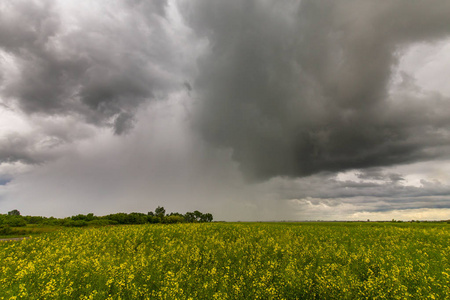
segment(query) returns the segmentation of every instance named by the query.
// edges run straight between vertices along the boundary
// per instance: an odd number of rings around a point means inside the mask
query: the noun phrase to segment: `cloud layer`
[[[106,3],[94,3],[87,1],[69,3],[49,1],[3,1],[0,11],[0,48],[2,53],[1,95],[3,99],[17,102],[21,110],[29,114],[60,115],[76,114],[87,122],[102,126],[112,126],[116,134],[124,133],[131,128],[133,115],[143,102],[150,99],[165,98],[169,92],[185,80],[180,69],[184,67],[182,48],[178,50],[177,39],[173,36],[166,12],[167,1],[114,1]]]
[[[339,207],[345,215],[407,209],[448,209],[449,179],[433,181],[434,175],[419,177],[412,186],[407,173],[421,173],[416,169],[398,171],[401,165],[419,166],[415,163],[446,164],[450,154],[450,95],[445,81],[431,73],[412,74],[419,64],[428,64],[419,51],[409,54],[414,47],[448,47],[450,36],[450,3],[445,0],[396,0],[380,3],[369,0],[292,0],[277,2],[262,0],[187,0],[43,1],[5,0],[0,6],[0,199],[19,199],[24,203],[37,194],[43,195],[33,204],[38,207],[50,199],[65,199],[69,209],[76,210],[78,198],[86,199],[86,203],[97,203],[98,214],[109,200],[112,207],[147,207],[146,199],[158,206],[157,198],[177,205],[191,203],[225,213],[224,217],[262,219],[308,217],[305,211],[330,212]],[[431,62],[443,75],[449,73],[439,66],[450,56]],[[341,180],[340,175],[353,173],[352,180]]]
[[[257,180],[280,176],[298,177],[325,171],[335,171],[412,162],[439,157],[448,153],[446,138],[448,131],[449,100],[437,94],[420,95],[411,83],[402,91],[393,93],[390,88],[400,52],[411,43],[430,42],[448,37],[450,30],[450,4],[440,0],[408,2],[400,0],[379,4],[368,1],[291,1],[280,3],[270,3],[266,1],[155,1],[113,2],[107,6],[82,1],[79,7],[46,1],[6,1],[1,8],[0,45],[2,56],[1,97],[7,101],[14,102],[26,114],[61,115],[76,115],[86,122],[100,126],[111,126],[116,134],[126,133],[132,128],[134,115],[144,102],[154,99],[166,99],[171,93],[185,87],[198,98],[193,122],[205,139],[215,145],[232,149],[234,158],[248,178]],[[203,53],[188,44],[206,40],[209,48]],[[10,152],[24,142],[16,137],[2,152]],[[23,153],[9,153],[7,161],[19,156],[24,161],[34,161]],[[199,75],[194,77],[196,59],[198,58]]]

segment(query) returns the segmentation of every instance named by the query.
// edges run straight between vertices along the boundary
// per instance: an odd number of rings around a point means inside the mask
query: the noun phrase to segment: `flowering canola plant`
[[[84,229],[69,229],[36,237],[18,242],[0,242],[0,299],[450,299],[450,224],[334,223],[205,223],[200,224],[146,225],[120,226]]]

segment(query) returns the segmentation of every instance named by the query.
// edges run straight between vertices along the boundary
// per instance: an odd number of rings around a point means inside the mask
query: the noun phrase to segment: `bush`
[[[27,225],[27,223],[23,218],[23,217],[16,215],[10,215],[12,216],[8,216],[5,220],[5,224],[10,226],[11,227],[23,227]]]
[[[64,225],[65,221],[64,219],[58,219],[54,217],[49,217],[51,218],[46,218],[42,223],[42,224],[52,226],[57,226]]]
[[[83,220],[67,220],[63,225],[63,226],[70,227],[84,227],[88,225],[88,222],[87,222]]]
[[[88,222],[88,225],[93,226],[102,226],[113,225],[117,224],[117,222],[112,220],[104,219],[97,219]]]
[[[12,228],[11,230],[10,226],[6,225],[0,225],[0,235],[7,235],[12,234]]]
[[[165,217],[165,222],[168,223],[179,223],[184,222],[184,218],[182,216],[176,215],[173,215]]]

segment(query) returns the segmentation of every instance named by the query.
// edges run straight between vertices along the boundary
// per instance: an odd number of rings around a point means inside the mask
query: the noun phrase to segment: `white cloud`
[[[396,73],[404,72],[413,78],[418,86],[426,91],[433,92],[438,92],[450,98],[450,87],[447,78],[450,78],[450,68],[448,67],[450,64],[450,39],[446,38],[441,40],[431,42],[414,44],[402,51]]]
[[[361,220],[363,221],[369,219],[373,221],[379,220],[380,221],[387,221],[396,220],[409,221],[413,220],[432,221],[449,220],[450,213],[450,209],[414,209],[412,210],[394,210],[387,212],[365,212],[365,211],[353,213],[353,214],[349,216],[348,220]]]

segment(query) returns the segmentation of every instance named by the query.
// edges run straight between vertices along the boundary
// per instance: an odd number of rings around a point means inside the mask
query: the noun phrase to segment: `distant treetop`
[[[22,215],[19,213],[21,212],[16,209],[13,210],[8,212],[9,213],[7,214],[12,216],[13,215],[17,216]]]

